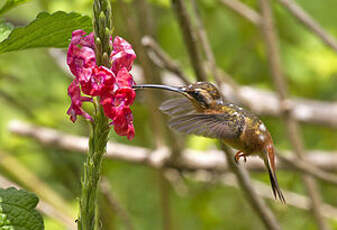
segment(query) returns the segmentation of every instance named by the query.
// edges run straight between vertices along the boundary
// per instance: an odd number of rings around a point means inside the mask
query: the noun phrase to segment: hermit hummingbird
[[[225,103],[222,98],[217,88],[212,83],[206,82],[199,82],[180,87],[150,84],[134,85],[133,88],[137,89],[152,88],[172,91],[184,95],[184,97],[171,99],[164,102],[159,109],[170,116],[169,126],[183,133],[215,138],[232,147],[239,150],[236,154],[234,158],[237,163],[242,156],[246,162],[246,156],[258,156],[262,158],[267,169],[275,199],[279,199],[283,203],[285,203],[285,199],[278,184],[276,175],[274,145],[271,135],[262,121],[254,114],[233,103]]]

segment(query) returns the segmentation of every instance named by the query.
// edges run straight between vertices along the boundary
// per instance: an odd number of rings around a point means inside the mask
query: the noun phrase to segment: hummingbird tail
[[[286,204],[286,202],[281,190],[278,184],[278,183],[274,168],[273,168],[269,158],[268,156],[266,160],[265,158],[265,164],[267,167],[268,172],[272,188],[275,199],[279,198],[279,199],[282,203]]]

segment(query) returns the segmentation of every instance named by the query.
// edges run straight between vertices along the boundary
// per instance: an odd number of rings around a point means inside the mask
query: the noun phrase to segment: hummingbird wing
[[[232,139],[237,138],[241,135],[244,119],[240,119],[240,117],[236,117],[234,120],[232,115],[222,113],[220,114],[212,114],[190,113],[192,114],[181,115],[173,117],[169,122],[169,126],[181,132],[188,134],[193,134],[206,137],[224,139]]]
[[[175,116],[189,113],[193,111],[194,110],[194,106],[192,104],[187,98],[183,97],[184,98],[175,98],[168,100],[164,102],[160,105],[159,109],[166,114],[171,116]]]

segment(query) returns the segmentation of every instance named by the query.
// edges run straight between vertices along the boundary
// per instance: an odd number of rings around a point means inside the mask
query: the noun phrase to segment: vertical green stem
[[[84,165],[84,173],[82,181],[82,192],[80,200],[80,216],[78,224],[78,229],[83,230],[89,230],[98,229],[98,225],[97,221],[98,217],[98,210],[96,198],[97,197],[98,185],[101,175],[101,164],[103,155],[106,151],[106,146],[108,139],[108,135],[110,130],[108,120],[105,116],[101,107],[100,106],[97,115],[94,119],[90,136],[89,141],[89,151],[87,159]]]
[[[89,150],[86,162],[84,164],[84,174],[82,180],[82,188],[80,202],[80,216],[78,222],[78,230],[96,230],[100,229],[97,201],[98,186],[101,175],[101,167],[103,155],[106,151],[106,146],[108,141],[108,137],[110,129],[109,124],[109,119],[104,114],[102,106],[95,100],[97,110],[93,118],[89,140]],[[93,7],[93,22],[96,50],[96,62],[98,66],[103,65],[109,68],[110,67],[110,63],[109,59],[112,48],[110,42],[110,38],[112,29],[111,16],[111,10],[109,0],[94,0]]]

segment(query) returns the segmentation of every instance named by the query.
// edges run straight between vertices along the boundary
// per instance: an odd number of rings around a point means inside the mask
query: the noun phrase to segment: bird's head
[[[183,90],[186,97],[199,106],[203,109],[210,109],[215,107],[216,105],[223,104],[223,102],[219,91],[215,86],[214,84],[207,82],[198,82],[179,88]]]
[[[163,85],[154,85],[150,84],[138,85],[132,87],[136,89],[149,88],[162,89],[177,92],[184,95],[196,105],[202,109],[209,109],[214,108],[218,105],[222,105],[223,103],[219,90],[216,88],[214,84],[207,82],[195,82],[197,83],[190,84],[186,86],[178,87],[169,86]]]

